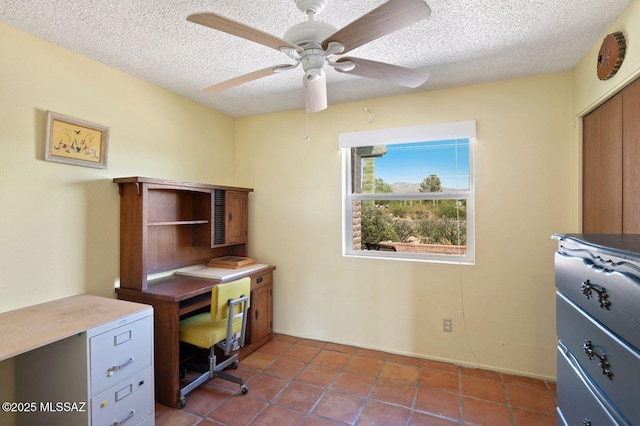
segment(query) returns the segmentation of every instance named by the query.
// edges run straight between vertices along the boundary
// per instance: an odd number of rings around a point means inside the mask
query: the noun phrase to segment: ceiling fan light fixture
[[[306,112],[311,113],[317,112],[327,108],[326,76],[325,72],[321,69],[311,69],[305,72],[303,79],[303,84],[305,95]]]

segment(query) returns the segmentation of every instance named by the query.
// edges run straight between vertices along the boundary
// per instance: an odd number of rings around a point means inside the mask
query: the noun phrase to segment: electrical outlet
[[[445,319],[447,318],[443,319],[443,331],[446,332],[452,332],[452,319]]]

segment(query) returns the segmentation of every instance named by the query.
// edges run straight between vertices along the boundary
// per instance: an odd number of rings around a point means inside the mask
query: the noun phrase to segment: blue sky
[[[442,187],[467,189],[469,185],[469,144],[467,139],[457,140],[387,145],[387,153],[381,157],[375,158],[375,172],[376,178],[381,178],[388,184],[399,182],[420,183],[423,179],[431,174],[440,176]]]

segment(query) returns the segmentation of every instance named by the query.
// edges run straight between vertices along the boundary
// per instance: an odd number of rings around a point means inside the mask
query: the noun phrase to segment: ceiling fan
[[[285,32],[284,36],[280,38],[246,25],[211,12],[196,13],[187,17],[188,21],[237,36],[283,52],[296,63],[292,64],[280,64],[256,71],[206,87],[202,91],[211,93],[227,89],[280,72],[296,69],[301,65],[304,71],[303,84],[305,95],[306,112],[316,112],[327,108],[326,77],[323,67],[327,65],[339,72],[375,79],[412,88],[422,85],[429,78],[429,73],[386,63],[353,57],[340,56],[356,48],[385,35],[408,26],[430,16],[431,10],[424,0],[389,0],[346,26],[339,30],[329,24],[314,19],[324,8],[326,0],[294,0],[298,9],[308,16],[308,20],[295,25]]]

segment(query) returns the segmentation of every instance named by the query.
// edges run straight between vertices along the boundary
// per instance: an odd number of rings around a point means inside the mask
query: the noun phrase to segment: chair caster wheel
[[[180,398],[179,404],[180,408],[185,408],[186,406],[186,399],[187,398],[184,397]]]
[[[230,365],[230,368],[236,370],[234,369],[238,369],[239,363],[240,362],[236,361]]]
[[[248,392],[249,391],[247,386],[242,384],[241,389],[242,394],[247,394]]]

